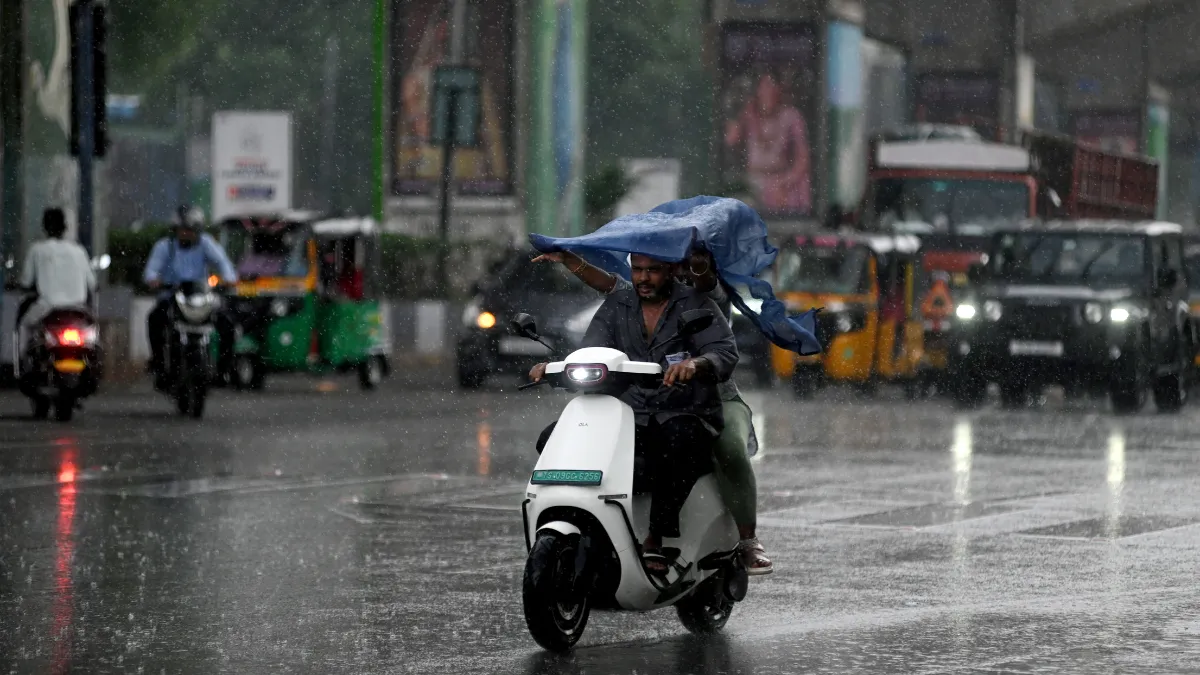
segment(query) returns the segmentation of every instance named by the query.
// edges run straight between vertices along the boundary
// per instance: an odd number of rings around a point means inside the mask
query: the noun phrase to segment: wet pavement
[[[1195,585],[1200,539],[1200,406],[1177,418],[1152,414],[1115,419],[1098,403],[1048,403],[1038,409],[961,414],[942,402],[860,401],[795,402],[784,389],[750,394],[764,448],[755,461],[760,483],[760,534],[777,564],[777,574],[755,581],[721,637],[702,641],[687,635],[671,610],[647,614],[594,613],[579,648],[569,657],[546,656],[528,637],[521,612],[520,578],[524,554],[518,503],[533,460],[532,441],[566,399],[552,393],[456,392],[427,384],[362,394],[347,381],[290,380],[257,395],[218,392],[202,422],[178,419],[165,399],[140,391],[100,396],[71,424],[29,421],[23,399],[0,392],[0,673],[126,672],[481,673],[867,673],[1200,673],[1200,598]]]

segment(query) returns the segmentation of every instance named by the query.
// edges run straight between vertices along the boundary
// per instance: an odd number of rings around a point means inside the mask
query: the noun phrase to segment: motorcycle
[[[582,348],[570,354],[565,360],[548,364],[544,379],[520,386],[523,390],[543,384],[579,394],[564,409],[533,470],[522,506],[523,529],[528,555],[523,576],[523,609],[529,631],[537,643],[549,651],[568,651],[580,638],[592,610],[645,611],[673,606],[686,629],[701,635],[722,630],[736,604],[746,597],[749,578],[736,549],[739,539],[734,520],[721,499],[712,473],[698,479],[680,513],[680,538],[664,540],[664,554],[674,559],[665,578],[648,574],[644,566],[642,544],[648,532],[650,496],[637,491],[640,462],[634,451],[635,420],[632,408],[618,398],[630,385],[662,386],[662,369],[660,364],[630,361],[622,351],[606,348]],[[685,311],[677,339],[705,330],[714,318],[710,310]],[[543,343],[532,318],[521,313],[511,321],[515,334]]]
[[[156,382],[157,387],[173,399],[180,414],[198,419],[202,418],[212,374],[212,365],[209,346],[215,327],[214,323],[215,315],[221,304],[221,297],[204,283],[184,282],[173,289],[168,309],[168,334],[163,353],[163,377]]]
[[[49,418],[52,407],[56,421],[69,422],[83,400],[96,392],[103,375],[103,362],[100,348],[96,306],[97,298],[93,293],[89,307],[69,307],[52,309],[33,329],[34,335],[26,335],[18,322],[12,339],[14,372],[19,389],[31,402],[33,417],[38,420]],[[106,254],[90,260],[92,270],[101,271],[109,267],[112,259]]]
[[[19,390],[30,399],[34,418],[47,419],[52,407],[57,421],[70,421],[81,400],[95,393],[102,374],[98,329],[94,314],[89,308],[57,308],[46,315],[35,329],[41,335],[28,339],[24,355],[13,354]],[[19,351],[22,340],[18,330],[18,336],[14,341],[14,351]]]

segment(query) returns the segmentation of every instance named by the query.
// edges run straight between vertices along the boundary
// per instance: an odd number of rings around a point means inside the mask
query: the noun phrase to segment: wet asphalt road
[[[28,421],[24,400],[0,392],[0,673],[128,672],[481,673],[866,673],[1200,673],[1200,598],[1196,586],[1200,533],[1198,406],[1181,416],[1110,417],[1102,404],[1049,402],[1039,409],[960,414],[944,403],[828,401],[798,405],[784,389],[750,395],[764,448],[755,463],[760,482],[760,532],[779,572],[754,583],[720,639],[700,641],[686,635],[671,610],[642,615],[595,613],[579,648],[567,659],[545,656],[526,634],[518,591],[524,552],[517,499],[533,462],[532,441],[565,401],[562,395],[485,392],[463,395],[428,383],[362,394],[347,380],[330,392],[313,380],[291,380],[255,396],[219,392],[202,423],[175,418],[166,400],[145,392],[102,395],[72,424]]]

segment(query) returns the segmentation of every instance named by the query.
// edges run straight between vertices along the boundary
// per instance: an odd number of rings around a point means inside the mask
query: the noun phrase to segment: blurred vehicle
[[[167,337],[164,343],[164,363],[162,377],[156,379],[156,388],[173,399],[180,414],[198,419],[203,416],[209,386],[213,376],[212,338],[215,334],[215,315],[221,305],[221,297],[206,284],[185,282],[172,289],[168,310]]]
[[[387,352],[379,300],[369,296],[366,281],[377,250],[378,228],[370,218],[323,218],[315,213],[296,211],[272,216],[236,217],[222,221],[223,236],[240,278],[228,308],[239,330],[230,378],[239,389],[260,389],[267,374],[289,372],[357,372],[363,389],[376,388],[388,371]]]
[[[97,390],[102,371],[99,347],[98,328],[93,311],[85,307],[56,309],[49,312],[35,329],[35,335],[29,337],[24,354],[14,360],[20,391],[30,399],[34,418],[45,419],[53,406],[55,418],[60,421],[70,421],[79,401],[93,394]],[[14,345],[20,345],[19,340],[14,339]]]
[[[524,374],[536,363],[547,360],[551,350],[536,342],[511,334],[508,320],[517,313],[531,314],[541,329],[541,334],[562,356],[574,349],[581,341],[593,316],[604,299],[576,278],[563,265],[530,262],[537,254],[531,249],[517,249],[505,255],[477,285],[475,296],[467,303],[462,315],[462,332],[456,344],[456,362],[459,385],[465,388],[478,388],[491,375],[500,373]]]
[[[772,360],[776,374],[782,379],[790,379],[797,396],[810,397],[823,382],[848,382],[870,391],[880,380],[908,384],[915,380],[921,352],[922,324],[915,302],[918,239],[911,236],[849,236],[831,235],[800,235],[782,246],[775,264],[775,292],[792,313],[822,307],[816,322],[817,336],[825,351],[815,356],[803,356],[772,346]]]
[[[1185,402],[1189,376],[1197,345],[1186,303],[1188,291],[1180,226],[1166,223],[1129,224],[1104,221],[1081,221],[1017,227],[994,235],[986,266],[973,268],[973,296],[956,307],[956,347],[952,352],[951,368],[957,386],[956,397],[965,406],[981,404],[989,382],[997,382],[1005,405],[1021,405],[1048,383],[1109,392],[1115,412],[1135,412],[1143,406],[1149,388],[1160,411],[1177,412]]]
[[[924,397],[934,390],[943,393],[950,391],[950,380],[947,368],[950,349],[953,341],[951,332],[955,322],[954,309],[968,289],[968,273],[971,266],[982,262],[990,242],[990,237],[937,234],[922,236],[917,273],[918,304],[923,324],[922,354],[918,366],[918,376],[906,392],[910,398]]]
[[[1046,219],[1097,218],[1135,221],[1154,219],[1157,197],[1158,164],[1150,158],[1119,154],[1088,146],[1070,137],[1039,132],[1020,132],[1006,142],[988,142],[968,127],[919,125],[883,133],[872,141],[869,162],[867,191],[860,214],[849,216],[868,231],[922,233],[986,234],[1009,223],[1035,217]]]
[[[19,322],[14,328],[12,339],[14,374],[19,389],[30,401],[34,419],[46,419],[53,408],[56,421],[70,421],[81,401],[95,393],[103,376],[103,360],[99,340],[99,328],[97,320],[97,298],[93,292],[89,307],[63,307],[50,310],[33,329],[33,335],[23,335]],[[106,254],[90,260],[93,270],[99,271],[109,268],[111,257]]]

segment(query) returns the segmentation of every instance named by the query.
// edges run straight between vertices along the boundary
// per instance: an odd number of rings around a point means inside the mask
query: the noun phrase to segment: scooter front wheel
[[[541,535],[532,547],[525,567],[523,585],[523,607],[528,628],[535,641],[546,650],[561,652],[568,650],[578,641],[586,626],[591,611],[588,597],[570,598],[574,572],[574,561],[579,539],[552,532]]]

